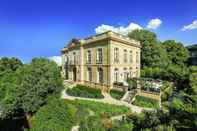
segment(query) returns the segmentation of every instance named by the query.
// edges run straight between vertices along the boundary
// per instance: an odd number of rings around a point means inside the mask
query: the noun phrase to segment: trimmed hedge
[[[124,96],[125,92],[120,91],[116,90],[112,90],[114,89],[110,90],[110,95],[114,98],[119,100]]]
[[[99,89],[89,87],[82,85],[77,85],[71,89],[69,89],[71,88],[67,89],[67,93],[72,96],[82,97],[89,98],[104,98],[102,94],[101,95],[101,90]]]
[[[131,104],[138,106],[150,108],[159,108],[159,104],[158,100],[146,97],[145,96],[141,96],[137,95],[135,98],[135,101]]]

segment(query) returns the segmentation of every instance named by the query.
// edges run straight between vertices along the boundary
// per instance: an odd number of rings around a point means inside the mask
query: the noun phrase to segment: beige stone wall
[[[119,82],[123,82],[124,81],[123,79],[124,75],[123,75],[125,70],[123,69],[126,68],[129,73],[131,68],[132,68],[132,77],[138,77],[140,76],[140,49],[141,48],[137,47],[114,41],[110,41],[110,73],[111,79],[110,83],[113,84],[114,80],[114,70],[117,68],[119,71]],[[118,48],[119,50],[119,61],[118,63],[114,61],[114,48]],[[125,64],[124,59],[124,50],[127,50],[127,61]],[[139,62],[136,62],[136,52],[138,52],[139,54]],[[130,51],[132,51],[132,62],[130,62]]]
[[[130,73],[130,68],[132,68],[133,76],[134,77],[139,77],[140,75],[140,63],[136,63],[136,52],[138,52],[139,54],[139,60],[140,62],[140,47],[139,43],[134,40],[130,40],[115,33],[108,32],[100,35],[93,36],[93,37],[82,40],[80,40],[78,44],[70,43],[68,48],[67,49],[67,53],[63,54],[62,55],[63,62],[64,62],[62,67],[63,71],[64,69],[65,58],[68,57],[70,62],[69,61],[69,66],[68,75],[70,80],[73,80],[73,68],[77,68],[77,82],[83,83],[88,85],[93,86],[100,88],[107,87],[113,87],[114,77],[114,69],[117,68],[119,69],[119,81],[123,83],[123,78],[124,68],[126,68]],[[103,63],[101,64],[97,64],[96,60],[97,56],[97,49],[102,47],[103,51]],[[104,73],[103,78],[104,79],[104,83],[98,83],[98,68],[102,68]],[[115,47],[119,48],[119,63],[115,63],[114,60],[114,49]],[[87,79],[87,68],[91,66],[92,72],[92,82],[88,82]],[[91,57],[92,62],[91,64],[87,64],[87,51],[89,50],[91,51],[92,59]],[[124,62],[124,49],[128,50],[127,51],[127,55],[128,59],[127,63]],[[128,57],[130,56],[129,52],[131,50],[133,54],[133,60],[131,64]],[[77,63],[73,63],[73,52],[75,52],[77,61]]]

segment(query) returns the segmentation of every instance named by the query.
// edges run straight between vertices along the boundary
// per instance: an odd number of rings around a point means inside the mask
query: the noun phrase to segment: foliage
[[[97,130],[105,130],[107,126],[106,124],[108,124],[107,118],[108,118],[115,115],[119,115],[125,113],[129,111],[129,109],[123,106],[119,106],[90,101],[80,100],[71,101],[69,100],[62,100],[58,98],[54,98],[52,97],[47,104],[40,108],[40,109],[35,115],[32,119],[32,127],[30,131],[61,131],[70,130],[72,126],[74,126],[78,124],[80,124],[80,130],[86,130],[91,129],[96,131]]]
[[[125,92],[111,89],[110,91],[110,95],[114,98],[119,100],[124,96]]]
[[[156,34],[147,30],[135,30],[128,34],[129,37],[137,40],[140,41],[141,45],[142,45],[141,54],[141,63],[142,68],[147,67],[165,67],[167,65],[168,61],[167,55],[165,50],[163,48],[160,43],[157,39],[157,38]]]
[[[72,126],[76,123],[76,119],[75,115],[77,111],[77,108],[71,104],[65,103],[66,102],[57,98],[56,98],[51,100],[50,101],[47,105],[46,105],[42,107],[41,108],[32,119],[32,129],[31,127],[30,131],[65,131],[70,130]]]
[[[132,104],[143,107],[152,108],[159,108],[159,104],[158,100],[146,97],[137,95],[136,97],[135,95],[135,99],[133,103]]]
[[[192,90],[192,92],[191,90],[192,94],[196,94],[197,96],[197,66],[193,66],[191,67],[190,68],[190,78],[189,76],[190,82],[190,86]]]
[[[73,89],[68,88],[67,91],[68,94],[74,96],[80,97],[93,98],[103,98],[103,95],[101,94],[101,90],[99,89],[89,87],[81,85],[78,85],[72,88]]]
[[[120,120],[116,120],[112,122],[112,131],[132,131],[133,129],[133,125],[134,127],[133,123],[125,120],[119,121]]]
[[[104,124],[101,119],[97,116],[91,116],[87,118],[82,121],[81,120],[79,131],[107,131],[107,130],[104,126]]]
[[[11,72],[12,71],[16,71],[16,69],[17,69],[21,66],[23,65],[21,61],[17,58],[14,57],[10,58],[6,57],[2,57],[1,59],[0,57],[0,76],[4,74],[5,73]]]
[[[62,85],[62,81],[60,77],[60,74],[59,69],[55,63],[50,61],[46,59],[38,58],[34,58],[30,64],[19,67],[16,71],[8,72],[4,74],[0,81],[0,91],[2,91],[2,95],[0,100],[1,112],[2,112],[0,117],[3,119],[9,119],[24,113],[31,113],[29,114],[36,112],[39,108],[41,106],[46,102],[48,96],[50,95],[59,93],[61,89]]]
[[[26,113],[32,113],[36,112],[39,108],[41,106],[47,101],[47,97],[50,95],[55,94],[59,94],[63,86],[62,84],[62,80],[60,76],[60,71],[55,62],[53,62],[47,59],[41,58],[34,58],[30,64],[24,66],[17,71],[19,79],[20,79],[20,87],[18,91],[19,95],[22,99],[21,100],[22,107]]]
[[[127,113],[129,112],[129,108],[128,108],[124,106],[113,105],[105,103],[96,102],[92,101],[81,100],[77,100],[72,103],[78,107],[83,108],[87,108],[94,112],[95,114],[95,115],[99,116],[103,113],[105,113],[110,117],[115,115],[119,115],[122,114]]]
[[[131,78],[127,80],[127,82],[129,85],[129,89],[136,89],[137,87],[137,79],[135,78]]]
[[[170,82],[165,82],[161,88],[161,93],[162,91],[161,96],[161,100],[164,101],[168,101],[169,98],[172,94],[173,89],[172,88],[172,84],[168,83]]]
[[[168,57],[172,65],[173,64],[180,66],[184,66],[186,63],[189,57],[189,53],[186,47],[184,47],[182,43],[178,42],[177,42],[174,40],[167,40],[163,42],[162,45],[166,50],[168,53]]]

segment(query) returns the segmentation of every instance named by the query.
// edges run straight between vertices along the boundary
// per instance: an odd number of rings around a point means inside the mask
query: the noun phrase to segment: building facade
[[[126,80],[130,77],[140,77],[140,49],[141,47],[139,42],[137,41],[113,32],[109,31],[102,34],[100,34],[84,39],[79,40],[73,39],[69,42],[68,46],[62,49],[62,70],[64,78],[70,80],[74,81],[78,83],[93,87],[102,88],[100,89],[108,88],[106,89],[115,88],[115,83],[121,83],[124,85]]]

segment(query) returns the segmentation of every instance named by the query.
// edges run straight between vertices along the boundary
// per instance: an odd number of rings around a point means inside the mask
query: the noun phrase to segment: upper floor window
[[[89,49],[87,52],[87,63],[89,63],[90,65],[91,61],[91,51]]]
[[[127,50],[125,48],[124,53],[124,62],[127,63]]]
[[[129,58],[131,64],[133,62],[133,58],[132,51],[130,51],[130,53]]]
[[[77,61],[76,52],[73,52],[73,61],[74,63],[72,64],[76,64]]]
[[[98,48],[97,51],[97,63],[101,64],[103,61],[103,49],[102,48]]]
[[[136,52],[136,63],[139,63],[139,52]]]
[[[114,62],[117,63],[119,62],[119,49],[118,48],[114,48]]]

